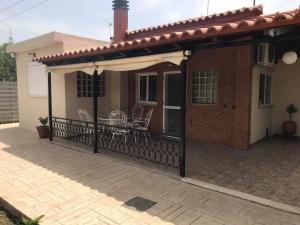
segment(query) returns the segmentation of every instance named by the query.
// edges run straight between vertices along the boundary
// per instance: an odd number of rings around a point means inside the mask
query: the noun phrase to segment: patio
[[[187,153],[187,176],[193,178],[206,182],[272,200],[295,206],[300,207],[300,139],[286,139],[278,136],[274,136],[253,145],[249,151],[239,151],[218,146],[214,146],[190,144]]]
[[[76,151],[66,148],[57,146],[38,139],[36,134],[17,127],[11,127],[0,126],[0,189],[1,197],[30,217],[34,217],[45,214],[42,224],[55,225],[59,224],[86,225],[106,224],[113,225],[119,224],[126,225],[147,225],[151,224],[162,225],[174,224],[179,225],[246,225],[294,225],[299,224],[300,216],[294,215],[222,194],[180,182],[180,180],[160,175],[134,163],[125,163],[117,159],[100,154],[96,155],[88,152]],[[125,207],[123,203],[135,196],[140,196],[158,203],[145,212],[141,212],[131,207]]]

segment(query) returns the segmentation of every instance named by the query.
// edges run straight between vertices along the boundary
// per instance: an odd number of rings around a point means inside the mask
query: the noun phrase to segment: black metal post
[[[51,72],[48,72],[48,109],[49,125],[49,140],[52,141],[53,141],[53,131],[52,114],[52,87],[51,76]]]
[[[181,114],[181,138],[182,146],[179,157],[180,175],[181,177],[185,177],[185,170],[186,164],[185,166],[186,156],[186,108],[187,84],[187,79],[188,75],[187,70],[187,59],[184,59],[181,64],[181,68],[182,86],[182,95]]]
[[[93,108],[94,127],[94,144],[93,149],[94,147],[94,153],[97,153],[98,151],[98,122],[97,124],[98,116],[98,105],[97,88],[98,90],[97,82],[98,72],[96,69],[93,74]]]

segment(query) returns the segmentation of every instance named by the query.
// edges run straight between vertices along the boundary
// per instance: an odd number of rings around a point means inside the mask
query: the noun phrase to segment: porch
[[[94,152],[116,152],[136,158],[154,162],[180,169],[180,175],[184,177],[187,170],[189,176],[211,183],[293,205],[297,204],[299,192],[293,185],[299,183],[298,167],[292,167],[298,162],[298,157],[292,154],[297,148],[293,149],[294,145],[291,141],[290,151],[282,152],[285,145],[278,147],[276,143],[269,146],[261,143],[255,144],[250,152],[233,150],[223,147],[216,147],[216,145],[230,146],[239,149],[248,150],[249,142],[253,142],[263,138],[267,131],[276,132],[276,130],[269,129],[271,125],[257,126],[267,121],[264,116],[255,117],[253,111],[265,112],[273,109],[269,101],[267,106],[261,104],[260,92],[259,77],[271,74],[261,74],[257,69],[269,70],[265,67],[253,68],[253,61],[251,56],[254,50],[255,43],[260,43],[263,39],[234,46],[201,50],[195,48],[191,57],[187,60],[182,54],[187,51],[176,52],[177,60],[166,58],[166,53],[157,54],[151,53],[150,62],[141,57],[118,59],[113,55],[106,59],[93,58],[93,62],[87,63],[81,59],[70,59],[70,61],[46,62],[48,70],[49,86],[49,92],[50,141],[53,137],[75,142],[93,147]],[[147,107],[156,107],[156,112],[149,130],[145,132],[130,127],[120,128],[126,132],[127,138],[120,136],[113,140],[113,131],[116,127],[99,122],[98,118],[109,115],[107,110],[115,107],[111,100],[107,107],[97,95],[96,78],[104,75],[108,71],[112,71],[120,77],[127,77],[125,86],[121,78],[115,88],[109,88],[111,94],[117,94],[119,107],[130,115],[132,107],[137,99],[136,94],[142,90],[135,85],[141,82],[146,88],[146,92],[138,96],[139,100],[147,100]],[[51,76],[55,77],[56,69],[63,74],[80,70],[94,76],[92,80],[93,87],[89,103],[90,113],[94,121],[80,121],[68,115],[68,110],[65,117],[59,118],[56,113],[52,118],[52,101],[56,101],[51,95]],[[170,105],[170,110],[179,109],[179,118],[173,117],[172,122],[176,121],[178,130],[180,134],[179,139],[172,138],[164,134],[165,116],[166,105],[165,86],[165,74],[174,73],[179,73],[180,84],[171,96],[178,101],[178,105]],[[157,76],[157,88],[152,91],[158,95],[156,101],[150,100],[149,85],[149,76]],[[189,159],[185,160],[185,138],[201,143],[208,143],[214,145],[190,144],[187,153]],[[277,37],[272,41],[284,43],[288,37]],[[140,71],[145,78],[145,83],[137,79]],[[265,93],[271,88],[265,84],[264,98],[270,96]],[[127,87],[127,97],[121,90],[123,86]],[[285,187],[289,187],[290,194],[288,199]],[[295,164],[289,164],[288,159],[296,160]],[[205,93],[201,92],[200,85],[205,87]],[[297,39],[292,36],[291,42]],[[185,161],[189,164],[186,170]],[[294,174],[289,177],[288,171]],[[77,113],[78,107],[72,112]],[[239,56],[233,59],[232,55]],[[289,103],[287,99],[284,104]],[[134,72],[134,76],[129,75]]]
[[[257,143],[251,146],[250,151],[237,151],[233,149],[220,146],[202,145],[190,143],[187,149],[187,176],[196,179],[209,183],[253,195],[294,206],[300,207],[300,141],[298,138],[292,139],[287,139],[280,136],[272,136]]]
[[[184,111],[182,105],[186,105],[182,101],[185,97],[185,86],[181,82],[186,78],[180,74],[186,74],[185,67],[186,61],[183,52],[172,53],[102,62],[97,65],[93,64],[81,65],[77,67],[67,66],[50,68],[48,75],[50,134],[50,140],[62,140],[93,147],[94,153],[103,152],[113,152],[179,169],[184,172],[184,166],[180,167],[180,163],[185,163],[182,145],[184,129],[181,129],[184,116]],[[165,132],[171,130],[163,125],[168,123],[170,114],[162,116],[162,105],[161,92],[164,92],[164,96],[171,96],[175,92],[181,96],[171,106],[168,113],[176,108],[175,116],[179,119],[172,128],[176,131],[175,136]],[[136,75],[144,68],[153,68],[153,66],[162,66],[169,70],[165,77],[172,77],[172,90],[170,89],[171,84],[166,80],[167,89],[173,91],[169,95],[165,88],[160,87],[161,74],[145,75]],[[65,84],[65,102],[55,96],[55,87],[51,85],[57,76],[64,76]],[[139,118],[135,118],[133,114],[133,108],[138,105],[143,110]],[[117,112],[122,114],[124,118],[110,118]],[[140,87],[132,87],[130,83],[133,78],[134,84],[136,79]],[[64,113],[59,113],[58,108],[65,108]],[[146,117],[148,122],[142,126],[140,122],[146,121]],[[84,112],[85,116],[81,117],[79,111]],[[155,83],[151,89],[150,82]],[[168,72],[175,69],[176,67],[176,72]],[[182,88],[182,92],[177,91]]]

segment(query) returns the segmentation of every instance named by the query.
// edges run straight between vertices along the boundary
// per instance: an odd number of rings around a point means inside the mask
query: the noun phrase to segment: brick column
[[[251,104],[252,76],[253,58],[253,54],[254,46],[242,46],[237,48],[236,65],[236,97],[235,104],[236,110],[235,108],[234,131],[234,147],[238,149],[245,150],[249,150],[250,140],[250,135],[251,113]]]

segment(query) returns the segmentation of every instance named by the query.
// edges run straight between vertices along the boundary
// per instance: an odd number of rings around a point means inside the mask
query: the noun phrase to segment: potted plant
[[[40,116],[39,121],[40,121],[42,125],[40,126],[38,126],[36,127],[40,138],[43,139],[48,138],[49,136],[49,126],[47,126],[48,121],[48,117],[43,118],[41,117]]]
[[[292,121],[292,115],[298,111],[294,104],[290,104],[286,109],[289,115],[289,121],[284,121],[282,125],[282,127],[283,135],[287,137],[293,137],[297,132],[297,126],[296,122]]]

